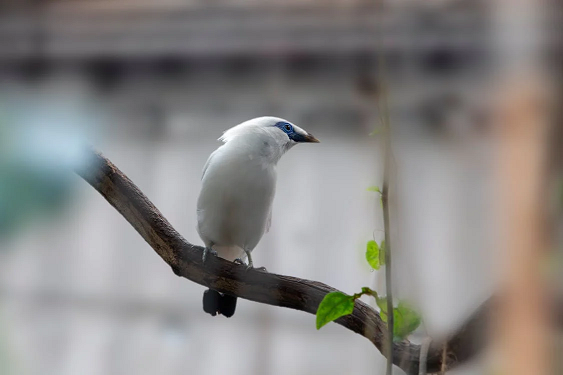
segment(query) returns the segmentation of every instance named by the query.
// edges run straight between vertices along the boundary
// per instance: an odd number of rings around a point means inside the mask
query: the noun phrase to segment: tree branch
[[[337,290],[323,283],[293,277],[258,271],[241,266],[217,257],[208,258],[204,267],[201,260],[203,248],[189,243],[178,233],[134,183],[113,164],[99,153],[91,151],[92,164],[75,171],[102,195],[136,230],[166,263],[170,265],[175,274],[212,289],[256,302],[299,310],[315,314],[319,304],[326,294]],[[484,345],[484,334],[490,300],[480,307],[448,341],[448,350],[446,368],[450,369],[472,358]],[[373,343],[381,353],[385,354],[386,326],[375,310],[363,302],[357,300],[352,314],[340,318],[335,322],[346,328],[365,337]],[[421,347],[406,340],[393,344],[393,363],[409,374],[418,374]],[[441,369],[443,343],[431,344],[427,357],[427,369],[430,374]]]

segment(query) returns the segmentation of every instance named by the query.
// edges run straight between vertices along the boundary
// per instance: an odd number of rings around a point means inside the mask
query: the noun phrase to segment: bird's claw
[[[246,265],[246,264],[242,259],[238,258],[237,258],[232,262],[238,265]]]
[[[245,266],[245,270],[248,270],[253,268],[252,264],[250,262],[248,265],[242,260],[243,259],[237,258],[232,262],[238,265],[240,265]]]
[[[214,256],[218,256],[217,251],[216,251],[211,248],[205,247],[203,253],[202,258],[202,262],[205,263],[208,256],[208,254],[210,254]]]
[[[254,269],[258,271],[264,272],[268,272],[267,271],[265,267],[254,268],[253,265],[252,261],[250,259],[248,266],[242,259],[238,258],[232,262],[238,265],[242,265],[246,266],[246,270]]]

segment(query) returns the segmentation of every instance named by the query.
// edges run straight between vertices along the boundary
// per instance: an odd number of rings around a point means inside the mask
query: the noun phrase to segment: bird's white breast
[[[244,257],[243,248],[251,251],[258,243],[267,228],[275,191],[276,176],[275,165],[264,158],[264,145],[257,147],[243,147],[227,143],[215,151],[210,157],[206,166],[202,180],[202,187],[197,206],[198,231],[207,246],[213,246],[220,256],[230,260]]]

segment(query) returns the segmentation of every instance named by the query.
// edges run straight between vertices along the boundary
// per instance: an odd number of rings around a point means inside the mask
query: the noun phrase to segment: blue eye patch
[[[294,133],[294,131],[293,126],[289,123],[285,122],[281,121],[283,122],[277,122],[275,126],[279,128],[287,134],[290,135]]]
[[[306,136],[300,133],[296,132],[292,124],[285,122],[282,121],[275,124],[275,127],[277,127],[287,134],[289,138],[290,139],[296,142],[309,142],[309,141]]]

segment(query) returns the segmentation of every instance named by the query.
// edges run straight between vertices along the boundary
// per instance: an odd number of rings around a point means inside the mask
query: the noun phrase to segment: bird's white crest
[[[291,141],[281,129],[275,127],[275,124],[282,122],[291,124],[296,132],[301,134],[306,135],[306,131],[286,120],[281,118],[270,116],[264,116],[248,120],[225,131],[219,140],[225,143],[229,142],[239,137],[254,134],[261,135],[259,134],[270,135],[284,141],[289,142]]]

